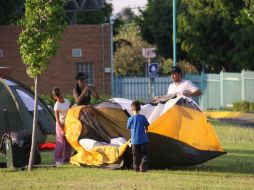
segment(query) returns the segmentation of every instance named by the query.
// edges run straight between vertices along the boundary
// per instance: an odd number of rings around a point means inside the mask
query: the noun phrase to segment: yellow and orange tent
[[[225,153],[222,148],[218,138],[214,130],[206,117],[195,103],[194,101],[185,97],[179,97],[163,103],[153,104],[146,104],[142,105],[141,114],[145,115],[149,121],[148,133],[150,150],[150,167],[155,168],[165,168],[173,166],[185,166],[199,164],[219,156]],[[131,100],[119,98],[114,98],[107,102],[103,102],[94,106],[80,106],[71,108],[68,112],[65,123],[65,127],[66,137],[68,141],[77,153],[71,159],[71,163],[77,165],[86,165],[101,166],[119,164],[130,150],[128,147],[130,141],[118,147],[107,145],[101,146],[97,146],[90,150],[87,150],[80,145],[79,140],[83,138],[93,139],[97,141],[110,142],[110,139],[117,137],[123,137],[128,140],[130,139],[130,131],[127,130],[126,126],[128,118],[131,114],[130,110]],[[126,157],[124,161],[126,162],[130,161],[131,157]]]

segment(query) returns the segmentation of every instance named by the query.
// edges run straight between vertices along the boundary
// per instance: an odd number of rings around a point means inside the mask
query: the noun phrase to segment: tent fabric
[[[150,148],[151,154],[150,163],[152,167],[160,168],[174,166],[183,166],[199,164],[221,155],[225,153],[222,148],[218,138],[214,130],[208,121],[205,115],[194,101],[194,100],[182,96],[168,101],[165,103],[159,103],[155,106],[147,105],[148,104],[142,106],[141,113],[145,115],[151,124],[148,128],[148,134],[150,142]],[[124,109],[130,108],[131,100],[112,99],[113,102],[118,102],[122,107]],[[128,110],[129,114],[133,114]]]
[[[49,143],[43,143],[38,145],[39,150],[54,150],[56,146],[56,144],[54,143],[47,142]]]
[[[149,127],[149,133],[155,133],[161,135],[178,140],[189,145],[193,147],[201,150],[222,151],[222,149],[218,139],[213,129],[202,112],[188,108],[176,105],[170,109],[166,112],[158,119],[152,123]]]
[[[78,107],[71,108],[68,112],[65,121],[65,135],[67,140],[77,153],[73,156],[71,157],[70,162],[71,163],[79,166],[83,164],[91,166],[91,165],[96,166],[98,166],[106,164],[113,164],[117,162],[119,160],[126,149],[130,141],[126,143],[119,147],[111,146],[98,146],[93,148],[89,151],[84,149],[79,143],[79,139],[82,134],[83,133],[87,134],[88,128],[91,126],[86,125],[82,125],[80,118],[84,115],[80,116],[80,114],[83,108],[83,112],[92,113],[93,113],[94,109],[92,107],[86,106],[85,107],[81,106],[76,106]],[[90,138],[93,138],[91,135]],[[88,124],[92,125],[91,123]]]
[[[163,168],[173,166],[185,166],[199,164],[221,155],[225,153],[222,148],[214,130],[207,120],[205,116],[193,100],[183,97],[180,97],[170,100],[165,103],[151,104],[142,105],[141,114],[145,115],[149,121],[148,133],[150,150],[150,167]],[[92,151],[84,150],[79,143],[79,139],[84,138],[93,139],[99,141],[109,142],[111,138],[122,137],[126,139],[130,139],[130,131],[126,130],[126,125],[128,118],[132,114],[130,110],[132,100],[118,98],[114,98],[107,102],[103,102],[93,107],[89,106],[79,107],[74,107],[68,111],[65,124],[66,138],[77,152],[71,159],[71,163],[78,165],[82,164],[99,166],[105,164],[111,164],[122,157],[127,148],[127,143],[119,148],[106,146],[93,147]]]
[[[6,131],[7,123],[9,127],[9,131],[14,132],[18,132],[24,130],[32,131],[33,107],[34,97],[34,93],[23,85],[17,81],[15,81],[10,79],[6,79],[0,78],[0,95],[1,99],[0,104],[0,138]],[[51,112],[43,102],[39,100],[38,103],[38,113],[37,142],[38,144],[43,143],[46,139],[47,134],[55,134],[55,120],[53,115]],[[8,122],[6,122],[3,111],[5,108],[7,111]]]

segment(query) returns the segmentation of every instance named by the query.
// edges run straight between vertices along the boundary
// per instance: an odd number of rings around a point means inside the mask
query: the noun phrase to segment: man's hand
[[[160,99],[160,96],[155,96],[153,99],[157,101],[158,100]]]
[[[178,93],[177,96],[184,96],[189,97],[196,96],[200,96],[202,93],[199,89],[193,92],[187,90],[181,93]]]

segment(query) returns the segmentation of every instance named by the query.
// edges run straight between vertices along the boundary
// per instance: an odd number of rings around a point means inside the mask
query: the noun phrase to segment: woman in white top
[[[64,164],[69,162],[71,154],[71,148],[65,137],[64,127],[64,123],[67,112],[70,106],[70,101],[69,103],[68,99],[63,98],[62,94],[59,88],[54,88],[52,91],[52,96],[53,98],[56,102],[54,106],[54,109],[56,121],[56,145],[54,159],[54,163],[57,164]]]

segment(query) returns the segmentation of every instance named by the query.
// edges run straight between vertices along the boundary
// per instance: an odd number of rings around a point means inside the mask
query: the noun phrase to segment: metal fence
[[[233,103],[237,101],[244,100],[254,102],[254,72],[248,71],[243,71],[240,73],[234,73],[222,72],[219,74],[211,74],[201,73],[201,75],[185,75],[185,79],[191,80],[195,84],[200,88],[203,94],[199,98],[194,98],[202,109],[217,109],[227,107],[231,107]],[[147,101],[154,95],[164,95],[167,93],[168,85],[173,81],[168,77],[157,77],[153,79],[155,80],[150,80],[149,77],[119,77],[114,80],[113,96],[131,99],[137,99]],[[151,91],[155,93],[151,95]]]

